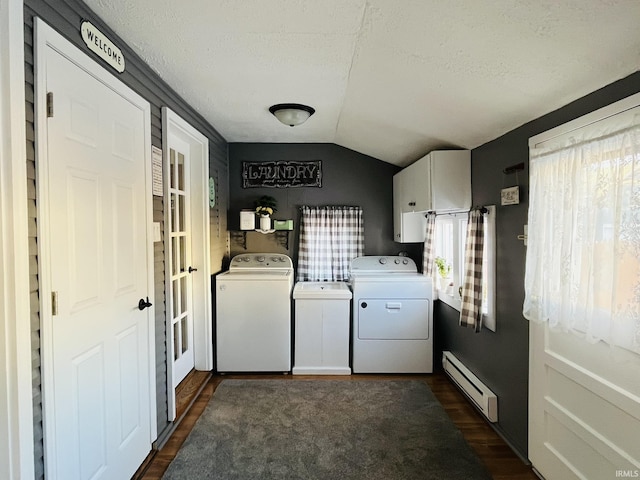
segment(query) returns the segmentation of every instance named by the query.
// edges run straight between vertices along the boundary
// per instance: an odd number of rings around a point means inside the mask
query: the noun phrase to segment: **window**
[[[592,342],[602,341],[640,352],[640,108],[640,95],[636,95],[631,105],[611,107],[594,113],[598,118],[582,118],[530,140],[530,193],[528,243],[526,262],[524,316],[529,320],[543,322],[567,332],[573,332]]]
[[[449,275],[445,280],[440,276],[436,267],[434,271],[434,283],[438,299],[459,311],[461,307],[461,298],[460,293],[464,275],[464,254],[468,212],[452,214],[441,214],[436,217],[434,255],[443,259],[445,264],[451,267]],[[495,332],[495,206],[487,206],[488,213],[485,218],[483,261],[483,301],[482,305],[483,317],[483,325],[489,329]]]

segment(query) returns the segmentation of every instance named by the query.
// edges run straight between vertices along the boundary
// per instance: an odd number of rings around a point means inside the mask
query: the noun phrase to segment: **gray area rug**
[[[306,479],[364,479],[368,480],[419,479],[491,479],[490,475],[472,451],[426,384],[418,381],[343,380],[244,380],[224,379],[181,449],[163,477],[167,480],[226,479]]]

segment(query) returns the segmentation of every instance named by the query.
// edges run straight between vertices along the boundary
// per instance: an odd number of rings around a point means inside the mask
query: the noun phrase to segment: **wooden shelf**
[[[265,230],[256,229],[254,230],[244,230],[240,231],[234,230],[229,231],[231,240],[238,244],[245,250],[247,249],[247,241],[246,237],[248,232],[257,232],[263,234],[274,234],[276,240],[284,249],[289,250],[289,235],[292,230],[274,230],[274,229],[263,231]]]

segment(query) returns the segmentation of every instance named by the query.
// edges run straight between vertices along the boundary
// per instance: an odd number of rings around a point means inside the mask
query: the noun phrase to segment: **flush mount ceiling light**
[[[306,105],[291,103],[285,103],[283,104],[277,104],[270,107],[269,110],[280,122],[291,127],[299,125],[305,122],[309,117],[315,113],[315,109]]]

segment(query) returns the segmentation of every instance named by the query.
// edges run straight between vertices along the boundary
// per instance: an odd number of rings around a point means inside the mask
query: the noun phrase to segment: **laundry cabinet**
[[[394,240],[403,243],[420,242],[424,241],[425,217],[427,212],[445,213],[469,210],[471,206],[471,158],[469,150],[440,150],[430,152],[396,174],[393,179],[394,223]]]

